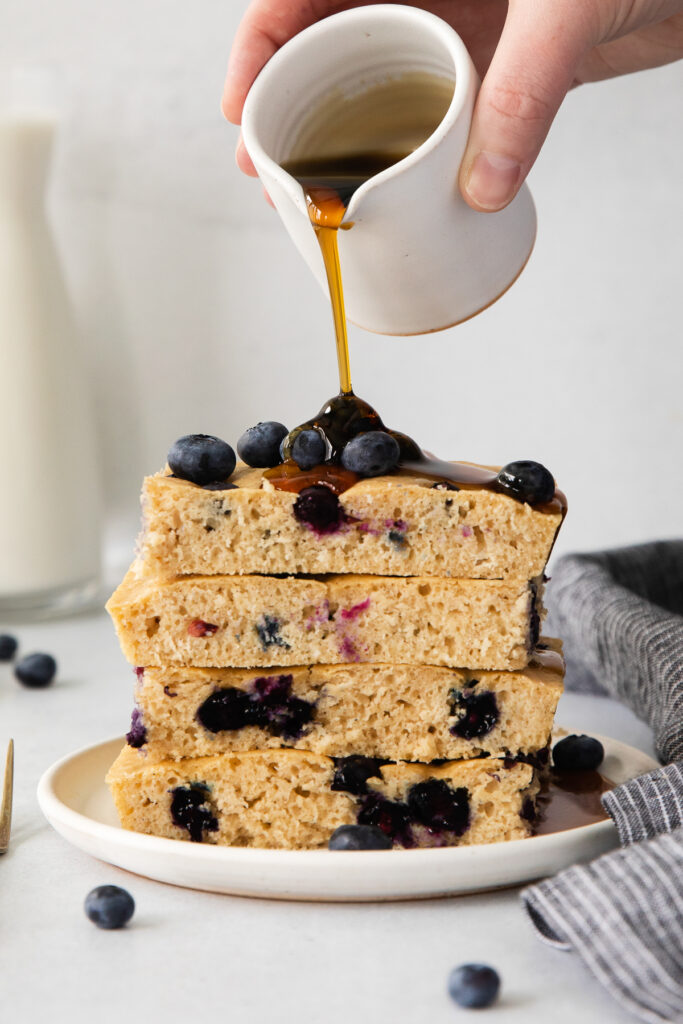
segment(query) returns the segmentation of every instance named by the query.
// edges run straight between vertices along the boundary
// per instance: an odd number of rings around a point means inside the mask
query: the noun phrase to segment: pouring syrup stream
[[[316,416],[289,434],[290,448],[295,434],[304,429],[319,428],[331,444],[332,458],[313,472],[317,482],[325,483],[338,494],[352,486],[358,477],[339,466],[343,445],[363,430],[386,430],[398,441],[400,450],[399,472],[426,477],[460,486],[497,490],[497,472],[484,467],[438,460],[424,453],[412,439],[385,426],[376,411],[353,393],[351,377],[346,319],[337,232],[353,228],[353,223],[343,223],[349,203],[356,190],[371,178],[397,163],[414,151],[437,126],[449,102],[443,94],[440,107],[422,106],[409,131],[395,123],[393,143],[387,139],[387,148],[380,150],[360,147],[330,156],[292,159],[282,163],[282,167],[302,185],[309,218],[317,237],[324,263],[333,315],[340,386],[340,395],[329,402]],[[266,471],[266,476],[276,488],[297,491],[311,485],[311,472],[302,473],[291,459],[287,458],[281,465]],[[556,489],[555,497],[545,504],[535,506],[541,511],[565,513],[567,499]]]

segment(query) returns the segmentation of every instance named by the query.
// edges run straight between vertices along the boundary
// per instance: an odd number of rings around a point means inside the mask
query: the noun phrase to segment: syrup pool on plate
[[[559,772],[552,771],[548,781],[543,784],[537,802],[538,822],[534,830],[534,835],[543,835],[563,831],[605,820],[609,817],[601,802],[602,795],[614,788],[614,784],[597,771]]]

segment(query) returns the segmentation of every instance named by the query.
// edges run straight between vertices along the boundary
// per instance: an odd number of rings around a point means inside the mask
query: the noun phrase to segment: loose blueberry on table
[[[51,655],[44,653],[34,653],[24,657],[15,665],[14,672],[17,679],[25,686],[31,688],[44,688],[51,684],[56,675],[57,667],[56,661]]]
[[[328,849],[336,851],[354,851],[387,850],[392,848],[392,841],[380,828],[369,825],[351,825],[339,826],[332,834],[328,844]]]
[[[204,485],[227,480],[232,474],[236,465],[236,457],[232,448],[224,441],[212,435],[194,434],[183,436],[174,442],[167,456],[168,464],[175,476],[200,485]]]
[[[100,928],[108,930],[118,929],[124,926],[132,918],[135,908],[135,904],[131,895],[123,888],[113,885],[103,885],[92,890],[86,897],[84,906],[87,917]]]
[[[500,977],[497,971],[488,965],[480,964],[463,964],[453,969],[449,975],[448,990],[453,1001],[463,1008],[484,1008],[492,1005],[497,999],[500,989]]]
[[[597,739],[584,735],[570,735],[557,742],[553,749],[553,764],[558,771],[563,772],[594,771],[600,766],[604,758],[604,747]]]
[[[9,634],[0,634],[0,662],[12,661],[18,648],[18,642],[16,638]]]
[[[244,463],[253,468],[264,468],[273,467],[281,463],[280,449],[281,443],[288,434],[288,430],[283,424],[276,421],[265,421],[258,423],[244,432],[237,443],[237,453]]]

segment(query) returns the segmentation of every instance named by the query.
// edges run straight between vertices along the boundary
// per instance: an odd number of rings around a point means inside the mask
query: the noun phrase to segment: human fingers
[[[248,154],[241,135],[236,148],[236,161],[239,169],[249,176],[257,177],[258,173]],[[274,208],[274,204],[270,196],[264,186],[262,189],[263,195],[268,204]]]
[[[587,53],[577,70],[578,82],[592,82],[664,65],[683,58],[683,0],[674,0],[674,3],[662,4],[659,13],[667,13],[673,5],[674,13],[663,20],[656,20],[636,27],[625,33],[610,37]]]
[[[258,173],[249,155],[241,134],[236,147],[235,157],[238,168],[244,173],[252,177],[257,177]]]
[[[233,123],[239,124],[246,95],[262,67],[283,44],[299,32],[330,12],[330,0],[252,0],[237,31],[230,54],[222,101],[222,109],[225,117]]]
[[[590,5],[581,0],[511,0],[502,36],[477,98],[467,148],[460,169],[460,187],[465,200],[475,209],[488,212],[501,209],[512,200],[536,159],[560,104],[572,84],[576,69],[584,53],[594,42],[595,28]]]

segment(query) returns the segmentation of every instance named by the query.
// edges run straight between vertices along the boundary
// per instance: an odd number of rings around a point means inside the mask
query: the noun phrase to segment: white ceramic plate
[[[138,834],[121,829],[104,777],[121,748],[124,738],[116,738],[76,752],[55,763],[43,776],[38,787],[38,801],[50,824],[72,844],[103,861],[159,881],[212,892],[292,900],[365,901],[433,897],[509,886],[544,877],[574,863],[594,857],[617,845],[616,829],[611,821],[604,821],[553,834],[496,844],[424,850],[359,852],[287,851],[217,847]],[[645,753],[615,740],[599,736],[607,752],[601,772],[617,784],[656,768],[657,764]]]

